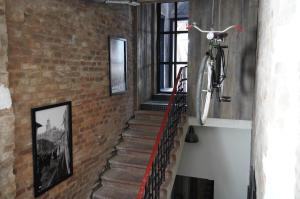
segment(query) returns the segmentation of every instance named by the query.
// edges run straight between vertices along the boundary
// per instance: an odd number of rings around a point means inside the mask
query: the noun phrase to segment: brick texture
[[[13,171],[14,157],[14,153],[13,153],[15,145],[14,144],[14,116],[12,108],[0,110],[0,199],[7,199],[14,198],[16,190],[15,181],[15,177]],[[0,86],[8,87],[8,82],[9,76],[7,70],[7,40],[8,40],[7,36],[7,32],[5,14],[5,0],[0,0]]]
[[[10,76],[10,88],[12,92],[13,104],[15,115],[15,163],[14,167],[16,178],[16,198],[21,199],[33,198],[32,138],[30,108],[72,100],[73,154],[73,166],[74,172],[73,176],[53,188],[39,198],[88,198],[101,170],[113,148],[123,127],[133,113],[134,106],[134,78],[135,74],[134,37],[135,33],[133,23],[135,17],[131,8],[127,6],[96,4],[89,1],[75,0],[8,0],[6,5],[7,10],[6,14],[8,31],[8,68]],[[111,97],[109,95],[108,56],[108,35],[125,37],[128,42],[128,90],[125,94]]]

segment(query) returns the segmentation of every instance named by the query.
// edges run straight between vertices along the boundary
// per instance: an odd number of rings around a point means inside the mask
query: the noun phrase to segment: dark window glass
[[[161,12],[160,19],[161,27],[160,31],[163,32],[170,31],[174,31],[174,27],[175,28],[173,23],[175,16],[175,4],[171,3],[163,3],[165,4],[161,4]]]
[[[174,60],[173,57],[174,57],[173,50],[174,41],[173,36],[174,38],[173,34],[161,34],[160,37],[160,50],[159,48],[160,54],[160,61],[163,62],[170,62]]]
[[[188,59],[188,32],[186,28],[188,22],[188,18],[189,2],[177,2],[175,3],[166,3],[158,4],[158,14],[159,12],[158,21],[158,32],[159,36],[158,49],[158,62],[159,92],[171,92],[177,75],[180,68],[187,65]]]
[[[188,18],[189,16],[189,2],[178,2],[177,5],[177,16],[179,19],[182,18]]]

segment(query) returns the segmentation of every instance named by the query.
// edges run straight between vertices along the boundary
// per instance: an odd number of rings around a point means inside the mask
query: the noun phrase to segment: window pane
[[[188,20],[180,20],[178,21],[177,22],[177,31],[189,31],[187,30]]]
[[[161,3],[161,8],[160,25],[160,32],[173,31],[174,31],[175,26],[174,28],[175,11],[175,4],[173,3],[163,3],[162,5]]]
[[[160,91],[163,92],[171,92],[172,90],[174,78],[173,77],[174,71],[174,67],[172,65],[168,64],[160,64]]]
[[[160,48],[159,50],[160,62],[171,62],[173,59],[174,55],[173,51],[174,47],[174,38],[173,34],[161,34],[160,37]]]
[[[188,58],[188,34],[186,33],[180,33],[182,34],[177,34],[177,62],[187,62]]]
[[[189,14],[189,2],[178,2],[177,7],[177,16],[179,19],[182,18],[187,18],[189,17],[188,12]]]

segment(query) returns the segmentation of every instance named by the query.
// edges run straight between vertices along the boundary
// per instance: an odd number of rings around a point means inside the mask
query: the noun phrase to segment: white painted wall
[[[300,29],[300,0],[261,0],[259,6],[258,48],[258,53],[256,80],[255,109],[254,113],[253,136],[253,165],[255,169],[257,190],[257,199],[300,199],[300,60],[299,51],[300,41],[299,37]]]
[[[178,172],[177,174],[185,176],[202,178],[214,180],[214,199],[247,199],[247,187],[249,183],[250,158],[251,136],[250,122],[237,121],[231,120],[232,121],[219,119],[220,120],[208,121],[211,126],[205,127],[194,127],[195,131],[199,137],[199,143],[191,144],[185,143]],[[195,124],[193,119],[189,121]],[[230,125],[233,128],[229,128]]]

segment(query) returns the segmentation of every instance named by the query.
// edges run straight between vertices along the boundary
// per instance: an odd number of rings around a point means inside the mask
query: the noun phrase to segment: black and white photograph
[[[109,40],[109,49],[110,47],[109,54],[109,59],[110,67],[109,65],[110,83],[110,93],[111,95],[124,93],[126,91],[127,87],[126,77],[127,59],[127,43],[126,39],[117,37],[110,37]]]
[[[35,197],[45,192],[60,182],[71,176],[73,172],[72,163],[72,129],[71,120],[72,122],[71,113],[71,101],[58,104],[52,105],[32,109],[32,124],[33,152],[34,174],[34,183]]]

